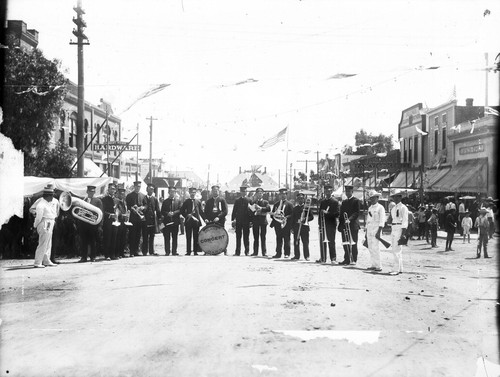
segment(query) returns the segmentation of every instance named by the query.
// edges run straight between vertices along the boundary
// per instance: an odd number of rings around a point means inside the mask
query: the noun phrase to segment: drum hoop
[[[198,244],[202,250],[203,251],[207,254],[210,255],[217,255],[221,253],[226,249],[228,245],[229,237],[228,233],[224,227],[219,224],[215,223],[211,223],[204,226],[204,227],[200,229],[199,234],[203,231],[207,229],[214,228],[219,228],[223,230],[226,236],[225,240],[225,244],[224,247],[218,250],[214,253],[208,253],[204,251],[200,241],[200,238],[198,238]]]

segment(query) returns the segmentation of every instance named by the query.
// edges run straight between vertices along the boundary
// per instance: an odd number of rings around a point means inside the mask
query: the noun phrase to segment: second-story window
[[[434,132],[434,154],[437,154],[438,152],[439,135],[439,131],[436,129]]]
[[[76,147],[76,131],[77,115],[74,111],[70,116],[69,135],[69,139],[68,141],[69,147]]]
[[[446,129],[447,128],[443,127],[442,132],[442,149],[446,149],[447,144],[446,135]]]
[[[447,125],[447,113],[443,113],[445,114],[442,114],[442,123],[443,125]]]
[[[437,115],[434,119],[434,123],[435,127],[438,127],[439,125],[439,118]]]

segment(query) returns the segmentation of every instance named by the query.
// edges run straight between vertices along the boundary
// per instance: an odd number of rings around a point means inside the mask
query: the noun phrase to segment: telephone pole
[[[153,118],[151,115],[149,118],[145,118],[149,120],[150,120],[150,147],[149,166],[149,170],[150,182],[148,183],[152,183],[152,134],[153,120],[157,120],[157,118]]]
[[[77,156],[81,156],[84,152],[84,72],[83,46],[90,44],[87,37],[83,32],[87,25],[81,16],[85,13],[82,7],[82,0],[77,0],[77,6],[72,9],[77,13],[77,17],[73,18],[73,22],[77,25],[77,29],[73,29],[73,33],[77,38],[77,42],[72,42],[70,39],[70,45],[77,45],[78,73],[78,108],[77,125],[76,140]],[[79,159],[77,163],[77,177],[84,177],[84,159]]]

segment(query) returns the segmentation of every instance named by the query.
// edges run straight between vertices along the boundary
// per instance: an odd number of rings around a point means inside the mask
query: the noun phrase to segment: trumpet
[[[141,209],[137,205],[137,204],[131,207],[131,208],[139,217],[142,222],[145,219],[144,214],[143,214]]]
[[[121,225],[120,220],[119,222],[118,218],[119,220],[120,210],[117,205],[115,208],[114,218],[116,218],[112,224],[112,225],[117,227]]]
[[[98,225],[102,221],[103,215],[101,209],[97,207],[78,198],[73,198],[69,192],[62,192],[59,199],[60,203],[61,210],[66,211],[71,210],[72,215],[76,218],[82,221],[92,225]]]

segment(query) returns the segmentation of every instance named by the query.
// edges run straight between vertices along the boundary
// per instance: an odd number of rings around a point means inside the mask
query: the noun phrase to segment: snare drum
[[[228,243],[228,233],[223,227],[218,224],[213,223],[207,225],[200,230],[198,238],[198,243],[202,251],[207,255],[217,255],[223,252],[227,249]]]

